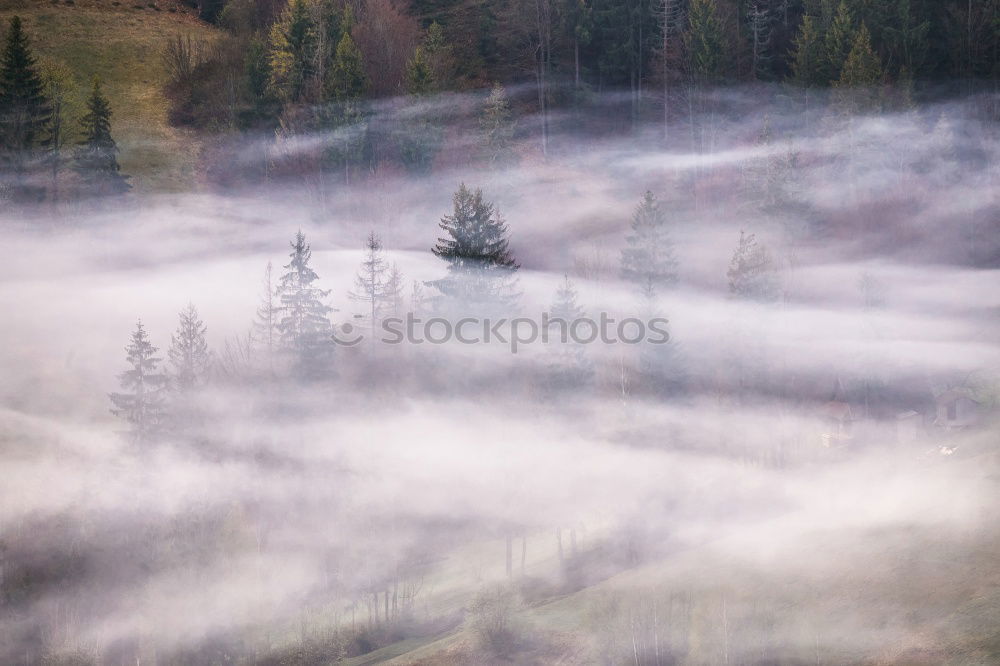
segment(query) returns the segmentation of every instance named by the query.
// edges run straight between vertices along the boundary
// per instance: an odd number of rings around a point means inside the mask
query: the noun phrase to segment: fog
[[[456,157],[424,178],[384,172],[351,183],[278,180],[256,187],[129,196],[121,201],[6,209],[0,219],[0,457],[1,662],[78,657],[104,663],[331,663],[398,640],[459,637],[473,597],[497,581],[517,589],[528,644],[517,662],[614,663],[662,647],[678,663],[838,663],[884,658],[982,661],[997,603],[997,428],[993,411],[1000,379],[1000,135],[978,115],[981,98],[947,99],[906,112],[846,119],[747,90],[718,92],[719,111],[696,128],[672,126],[665,144],[658,126],[588,138],[571,117],[554,117],[550,155],[538,153],[530,117],[519,126],[519,161],[492,170]],[[520,296],[511,313],[539,319],[568,275],[587,315],[646,316],[651,308],[670,321],[672,362],[683,388],[665,396],[646,389],[638,345],[583,344],[593,379],[556,391],[543,381],[552,346],[527,343],[514,355],[505,344],[362,345],[334,349],[332,376],[313,382],[261,370],[259,347],[244,350],[268,261],[281,276],[295,232],[304,232],[334,326],[357,321],[365,306],[349,298],[368,232],[375,230],[406,279],[407,305],[414,281],[431,295],[446,266],[430,252],[462,181],[497,205],[508,225]],[[206,325],[214,369],[175,427],[154,441],[136,441],[110,410],[130,333],[139,317],[165,360],[180,309],[193,302]],[[622,277],[618,266],[633,211],[647,189],[666,207],[680,280],[649,304]],[[726,274],[742,230],[768,247],[778,296],[771,303],[733,297]],[[984,412],[980,424],[959,431],[936,426],[936,398],[950,388],[969,392]],[[305,153],[338,138],[310,135],[282,148]],[[849,432],[830,420],[832,403],[850,405]],[[455,156],[477,141],[472,131],[448,138]],[[248,156],[271,144],[272,138],[242,138]],[[472,102],[454,95],[432,103],[447,110]],[[902,435],[900,418],[914,411],[921,425]]]

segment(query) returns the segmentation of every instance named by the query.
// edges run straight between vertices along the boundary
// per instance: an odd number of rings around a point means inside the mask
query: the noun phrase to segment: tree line
[[[45,199],[58,200],[61,190],[71,189],[75,195],[84,197],[120,194],[129,190],[128,177],[121,173],[117,158],[118,147],[111,133],[112,111],[98,79],[94,78],[83,114],[74,119],[70,116],[67,101],[71,95],[72,81],[66,71],[58,66],[41,68],[34,54],[20,17],[15,16],[10,19],[0,63],[0,197],[23,202],[37,202]],[[71,151],[67,145],[72,135],[80,137]],[[74,121],[78,127],[75,133],[70,127]]]
[[[239,381],[281,377],[297,382],[330,381],[336,377],[337,333],[351,339],[354,326],[370,332],[369,343],[378,340],[379,324],[389,317],[429,314],[443,318],[511,316],[521,299],[516,276],[519,266],[509,247],[509,230],[500,210],[482,194],[462,184],[453,196],[452,212],[442,217],[438,226],[444,233],[431,250],[446,266],[443,278],[407,283],[398,266],[387,257],[381,238],[372,231],[366,239],[363,257],[348,296],[361,310],[354,317],[355,324],[333,324],[328,289],[321,288],[319,276],[312,266],[312,249],[301,230],[291,240],[288,262],[277,277],[270,262],[265,268],[261,296],[249,334],[216,356],[207,349],[206,327],[193,304],[183,308],[164,363],[140,319],[125,348],[127,369],[119,376],[122,391],[110,394],[114,414],[125,420],[135,440],[147,440],[171,430],[172,425],[190,423],[193,393],[216,379],[235,378]],[[620,277],[633,288],[636,310],[646,316],[661,316],[660,303],[678,281],[678,263],[665,207],[648,191],[636,206],[620,261]],[[732,298],[770,303],[781,298],[776,266],[769,252],[754,236],[741,233],[727,276]],[[547,346],[537,384],[550,397],[569,391],[589,390],[595,381],[595,361],[582,343],[561,339]],[[673,343],[640,345],[638,359],[639,391],[666,399],[680,396],[685,388],[686,373],[680,347]],[[566,276],[557,288],[548,314],[569,323],[587,316],[574,283]],[[626,397],[634,388],[621,388]]]
[[[630,120],[662,118],[664,127],[700,109],[699,92],[708,87],[741,82],[786,82],[805,89],[879,89],[849,103],[869,111],[886,102],[891,88],[904,104],[913,96],[915,82],[995,80],[1000,72],[1000,1],[996,0],[516,0],[472,4],[455,0],[411,0],[399,4],[384,0],[219,0],[202,3],[204,16],[224,28],[224,38],[207,54],[177,37],[168,50],[172,74],[171,91],[176,122],[243,129],[268,127],[287,133],[344,128],[342,144],[325,158],[338,163],[353,155],[360,161],[378,159],[379,146],[365,145],[366,120],[362,100],[400,96],[417,103],[430,93],[488,88],[493,84],[531,84],[535,97],[521,106],[540,115],[541,151],[546,152],[550,108],[584,105],[595,93],[628,90]],[[432,113],[401,118],[394,154],[413,170],[427,169],[441,137]]]

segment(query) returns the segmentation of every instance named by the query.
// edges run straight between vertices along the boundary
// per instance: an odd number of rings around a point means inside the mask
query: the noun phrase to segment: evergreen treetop
[[[342,37],[337,45],[333,62],[328,75],[327,86],[327,92],[334,100],[342,102],[357,100],[362,97],[368,86],[368,79],[363,67],[362,56],[353,39],[348,31],[344,31]]]
[[[448,263],[449,278],[431,283],[447,296],[461,300],[481,302],[506,299],[510,286],[508,279],[519,267],[509,249],[507,225],[493,204],[484,200],[481,189],[469,190],[463,182],[453,198],[453,213],[442,218],[439,226],[448,236],[439,238],[432,252]]]
[[[839,79],[841,72],[855,40],[855,34],[854,19],[849,6],[845,0],[841,0],[829,29],[826,31],[824,43],[825,47],[826,71],[825,79],[827,83],[832,83]]]
[[[14,16],[10,21],[0,65],[0,146],[9,162],[19,171],[23,168],[27,152],[43,145],[46,129],[51,117],[51,109],[44,93],[44,85],[20,17]]]
[[[196,388],[204,381],[209,369],[210,355],[205,337],[207,328],[201,320],[194,305],[189,303],[179,314],[179,325],[171,340],[171,346],[167,354],[174,369],[172,377],[173,387],[182,393],[187,393]]]
[[[164,390],[167,384],[167,377],[158,369],[161,359],[155,355],[158,349],[152,345],[140,319],[130,338],[130,342],[126,347],[126,360],[130,368],[118,376],[123,392],[110,394],[110,399],[113,405],[112,413],[124,419],[132,428],[132,436],[137,440],[141,441],[156,433],[162,427],[164,419]]]
[[[644,298],[652,299],[664,288],[675,284],[677,279],[677,261],[667,225],[666,214],[651,192],[647,191],[633,213],[631,224],[631,232],[626,241],[627,245],[621,256],[621,272],[624,279],[636,285]]]
[[[285,265],[286,273],[279,279],[278,290],[281,307],[281,318],[277,325],[282,345],[295,356],[296,369],[302,374],[308,376],[322,375],[333,349],[331,339],[332,327],[328,318],[331,308],[324,303],[330,292],[314,286],[319,277],[310,266],[311,250],[302,232],[298,231],[291,244],[290,263]]]
[[[118,147],[111,134],[111,111],[109,103],[102,93],[99,80],[95,78],[92,90],[87,102],[87,112],[81,120],[81,129],[82,139],[74,155],[75,168],[89,185],[93,194],[122,194],[130,189],[126,176],[121,174],[117,159]]]

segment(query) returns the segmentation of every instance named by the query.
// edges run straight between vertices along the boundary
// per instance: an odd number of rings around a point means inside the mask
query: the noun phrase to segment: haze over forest
[[[514,0],[474,3],[448,0],[0,0],[0,344],[0,664],[67,664],[1000,664],[1000,423],[1000,3],[996,0]]]

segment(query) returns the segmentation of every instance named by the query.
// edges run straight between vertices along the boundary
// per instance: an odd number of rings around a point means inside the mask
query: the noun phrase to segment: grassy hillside
[[[212,40],[216,31],[192,15],[190,9],[172,0],[0,0],[0,19],[5,33],[9,18],[16,14],[22,17],[36,55],[44,62],[61,63],[68,67],[77,86],[77,106],[81,103],[94,75],[100,76],[113,108],[113,131],[121,149],[120,161],[124,172],[130,174],[135,191],[179,191],[190,187],[195,179],[194,168],[198,153],[197,141],[192,133],[170,127],[167,122],[166,101],[161,91],[165,76],[161,55],[166,38],[174,34],[190,34],[193,40]]]

